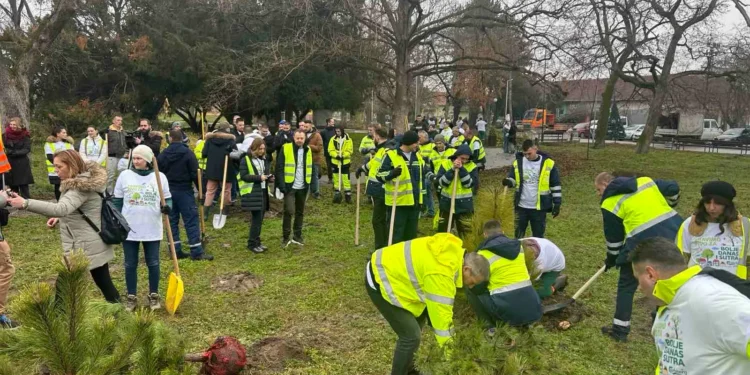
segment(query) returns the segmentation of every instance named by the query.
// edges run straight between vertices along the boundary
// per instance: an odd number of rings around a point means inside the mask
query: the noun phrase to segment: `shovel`
[[[215,229],[219,229],[223,228],[226,222],[226,216],[224,213],[224,200],[226,192],[226,184],[228,161],[228,154],[225,157],[224,169],[222,183],[221,188],[222,186],[222,192],[220,198],[220,210],[219,214],[215,214],[213,220],[213,226]]]
[[[172,315],[174,315],[183,297],[184,291],[184,285],[180,275],[178,260],[177,259],[173,236],[173,235],[167,214],[162,214],[165,228],[166,227],[170,250],[174,268],[174,272],[171,272],[169,276],[167,291],[165,302],[166,310]],[[154,174],[156,178],[157,186],[160,198],[161,206],[165,206],[166,205],[161,182],[161,178],[156,159],[154,159]]]
[[[578,291],[574,294],[572,298],[564,302],[543,307],[543,314],[548,314],[557,312],[562,310],[574,303],[588,288],[599,276],[605,272],[607,266],[602,266]]]
[[[199,200],[199,205],[200,207],[199,214],[201,237],[201,242],[204,247],[207,243],[207,239],[205,234],[204,205],[204,199],[202,183],[202,170],[198,168],[197,175],[198,180]]]
[[[458,169],[454,169],[454,175],[452,193],[451,198],[449,215],[446,233],[450,233],[453,221],[453,217],[455,209],[455,202],[457,193],[458,177]]]
[[[398,193],[400,179],[396,177],[395,189],[392,195],[392,205],[391,212],[390,225],[388,241],[389,246],[393,244],[393,235],[394,227]]]
[[[357,190],[355,216],[355,246],[359,246],[359,233],[360,211],[360,179],[358,176],[357,181]]]

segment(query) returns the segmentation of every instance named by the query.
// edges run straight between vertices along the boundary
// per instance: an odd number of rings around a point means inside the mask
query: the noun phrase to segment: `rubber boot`
[[[345,200],[347,204],[351,204],[352,202],[352,197],[351,193],[346,193],[345,198]]]
[[[204,207],[204,221],[209,222],[212,220],[211,212],[213,208],[213,205],[211,206]]]
[[[568,283],[567,279],[567,275],[559,275],[556,279],[554,284],[553,285],[554,291],[557,292],[561,292],[564,290]]]
[[[601,328],[601,333],[607,336],[618,342],[627,342],[627,334],[620,332],[617,330],[612,326],[606,326]]]

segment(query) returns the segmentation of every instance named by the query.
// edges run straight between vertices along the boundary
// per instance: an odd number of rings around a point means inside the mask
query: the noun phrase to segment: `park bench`
[[[565,136],[568,132],[565,130],[544,130],[541,135],[541,142],[544,142],[546,137],[547,140],[551,140],[551,138],[555,138],[557,142],[561,142],[565,140]]]

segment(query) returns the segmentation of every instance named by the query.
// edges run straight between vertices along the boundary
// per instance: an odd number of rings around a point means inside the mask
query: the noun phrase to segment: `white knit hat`
[[[138,156],[142,158],[148,162],[149,163],[153,163],[154,154],[151,148],[147,146],[143,145],[138,145],[138,146],[134,148],[132,152],[132,156]]]

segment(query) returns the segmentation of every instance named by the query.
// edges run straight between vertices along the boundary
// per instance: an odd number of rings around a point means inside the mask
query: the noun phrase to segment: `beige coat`
[[[73,178],[61,181],[60,189],[62,194],[58,203],[54,203],[35,200],[29,200],[27,210],[42,215],[59,218],[59,227],[63,250],[66,255],[72,250],[82,249],[89,260],[89,269],[97,268],[109,262],[114,256],[113,247],[104,243],[96,232],[83,218],[77,210],[78,208],[96,224],[100,225],[102,200],[98,193],[104,192],[107,179],[107,174],[103,167],[90,161],[86,163],[87,170]]]

